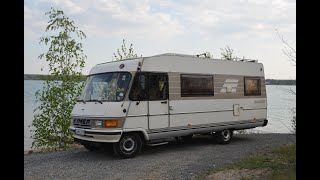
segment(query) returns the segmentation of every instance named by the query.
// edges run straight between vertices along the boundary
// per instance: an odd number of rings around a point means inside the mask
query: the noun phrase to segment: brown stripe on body
[[[180,75],[183,74],[187,74],[189,73],[184,73],[170,72],[169,74],[168,72],[169,82],[169,96],[170,100],[186,100],[207,99],[236,99],[257,98],[266,98],[265,78],[262,76],[260,76],[261,82],[261,96],[244,96],[244,77],[248,77],[248,76],[236,75],[221,75],[217,74],[213,75],[214,79],[214,96],[205,96],[185,97],[181,97],[181,79]],[[225,84],[237,84],[236,89],[235,86],[236,92],[220,92]],[[234,82],[226,82],[227,79],[237,80],[238,82],[232,83]],[[198,73],[200,74],[193,74],[196,75],[206,75],[204,74]],[[250,76],[251,77],[260,77],[258,76]]]

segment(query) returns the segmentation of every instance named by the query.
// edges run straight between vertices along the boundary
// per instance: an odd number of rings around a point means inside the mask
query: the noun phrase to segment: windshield
[[[89,101],[122,101],[124,97],[128,87],[131,78],[131,74],[127,72],[110,72],[112,73],[107,73],[92,75],[88,76],[84,90],[80,100]]]

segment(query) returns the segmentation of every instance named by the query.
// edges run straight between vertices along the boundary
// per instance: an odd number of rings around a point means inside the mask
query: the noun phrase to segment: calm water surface
[[[296,107],[296,100],[295,96],[287,92],[286,89],[291,89],[294,91],[296,90],[296,86],[285,86],[271,85],[267,85],[268,116],[269,122],[267,126],[263,127],[259,127],[254,129],[255,132],[264,133],[289,133],[291,128],[291,122],[292,114],[291,109]],[[33,111],[37,105],[35,102],[35,92],[40,89],[41,89],[43,81],[35,80],[25,80],[24,83],[24,150],[30,150],[32,141],[31,136],[30,129],[33,127],[29,127],[33,119]]]

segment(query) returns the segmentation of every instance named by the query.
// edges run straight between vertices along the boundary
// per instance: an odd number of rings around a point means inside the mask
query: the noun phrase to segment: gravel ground
[[[141,153],[132,159],[120,159],[105,151],[90,152],[84,148],[72,149],[58,152],[36,153],[24,156],[24,179],[118,179],[191,179],[208,172],[209,170],[220,167],[251,155],[259,151],[265,151],[282,145],[296,143],[296,137],[291,134],[235,134],[231,143],[226,145],[221,145],[214,142],[212,136],[195,136],[191,142],[171,142],[166,145],[151,147],[145,147]]]

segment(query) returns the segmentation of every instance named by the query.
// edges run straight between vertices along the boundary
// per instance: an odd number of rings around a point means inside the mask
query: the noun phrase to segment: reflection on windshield
[[[81,100],[88,101],[122,101],[125,95],[125,93],[127,89],[131,78],[131,74],[127,72],[116,72],[112,73],[106,73],[102,74],[92,75],[87,78],[87,81],[82,95]]]

